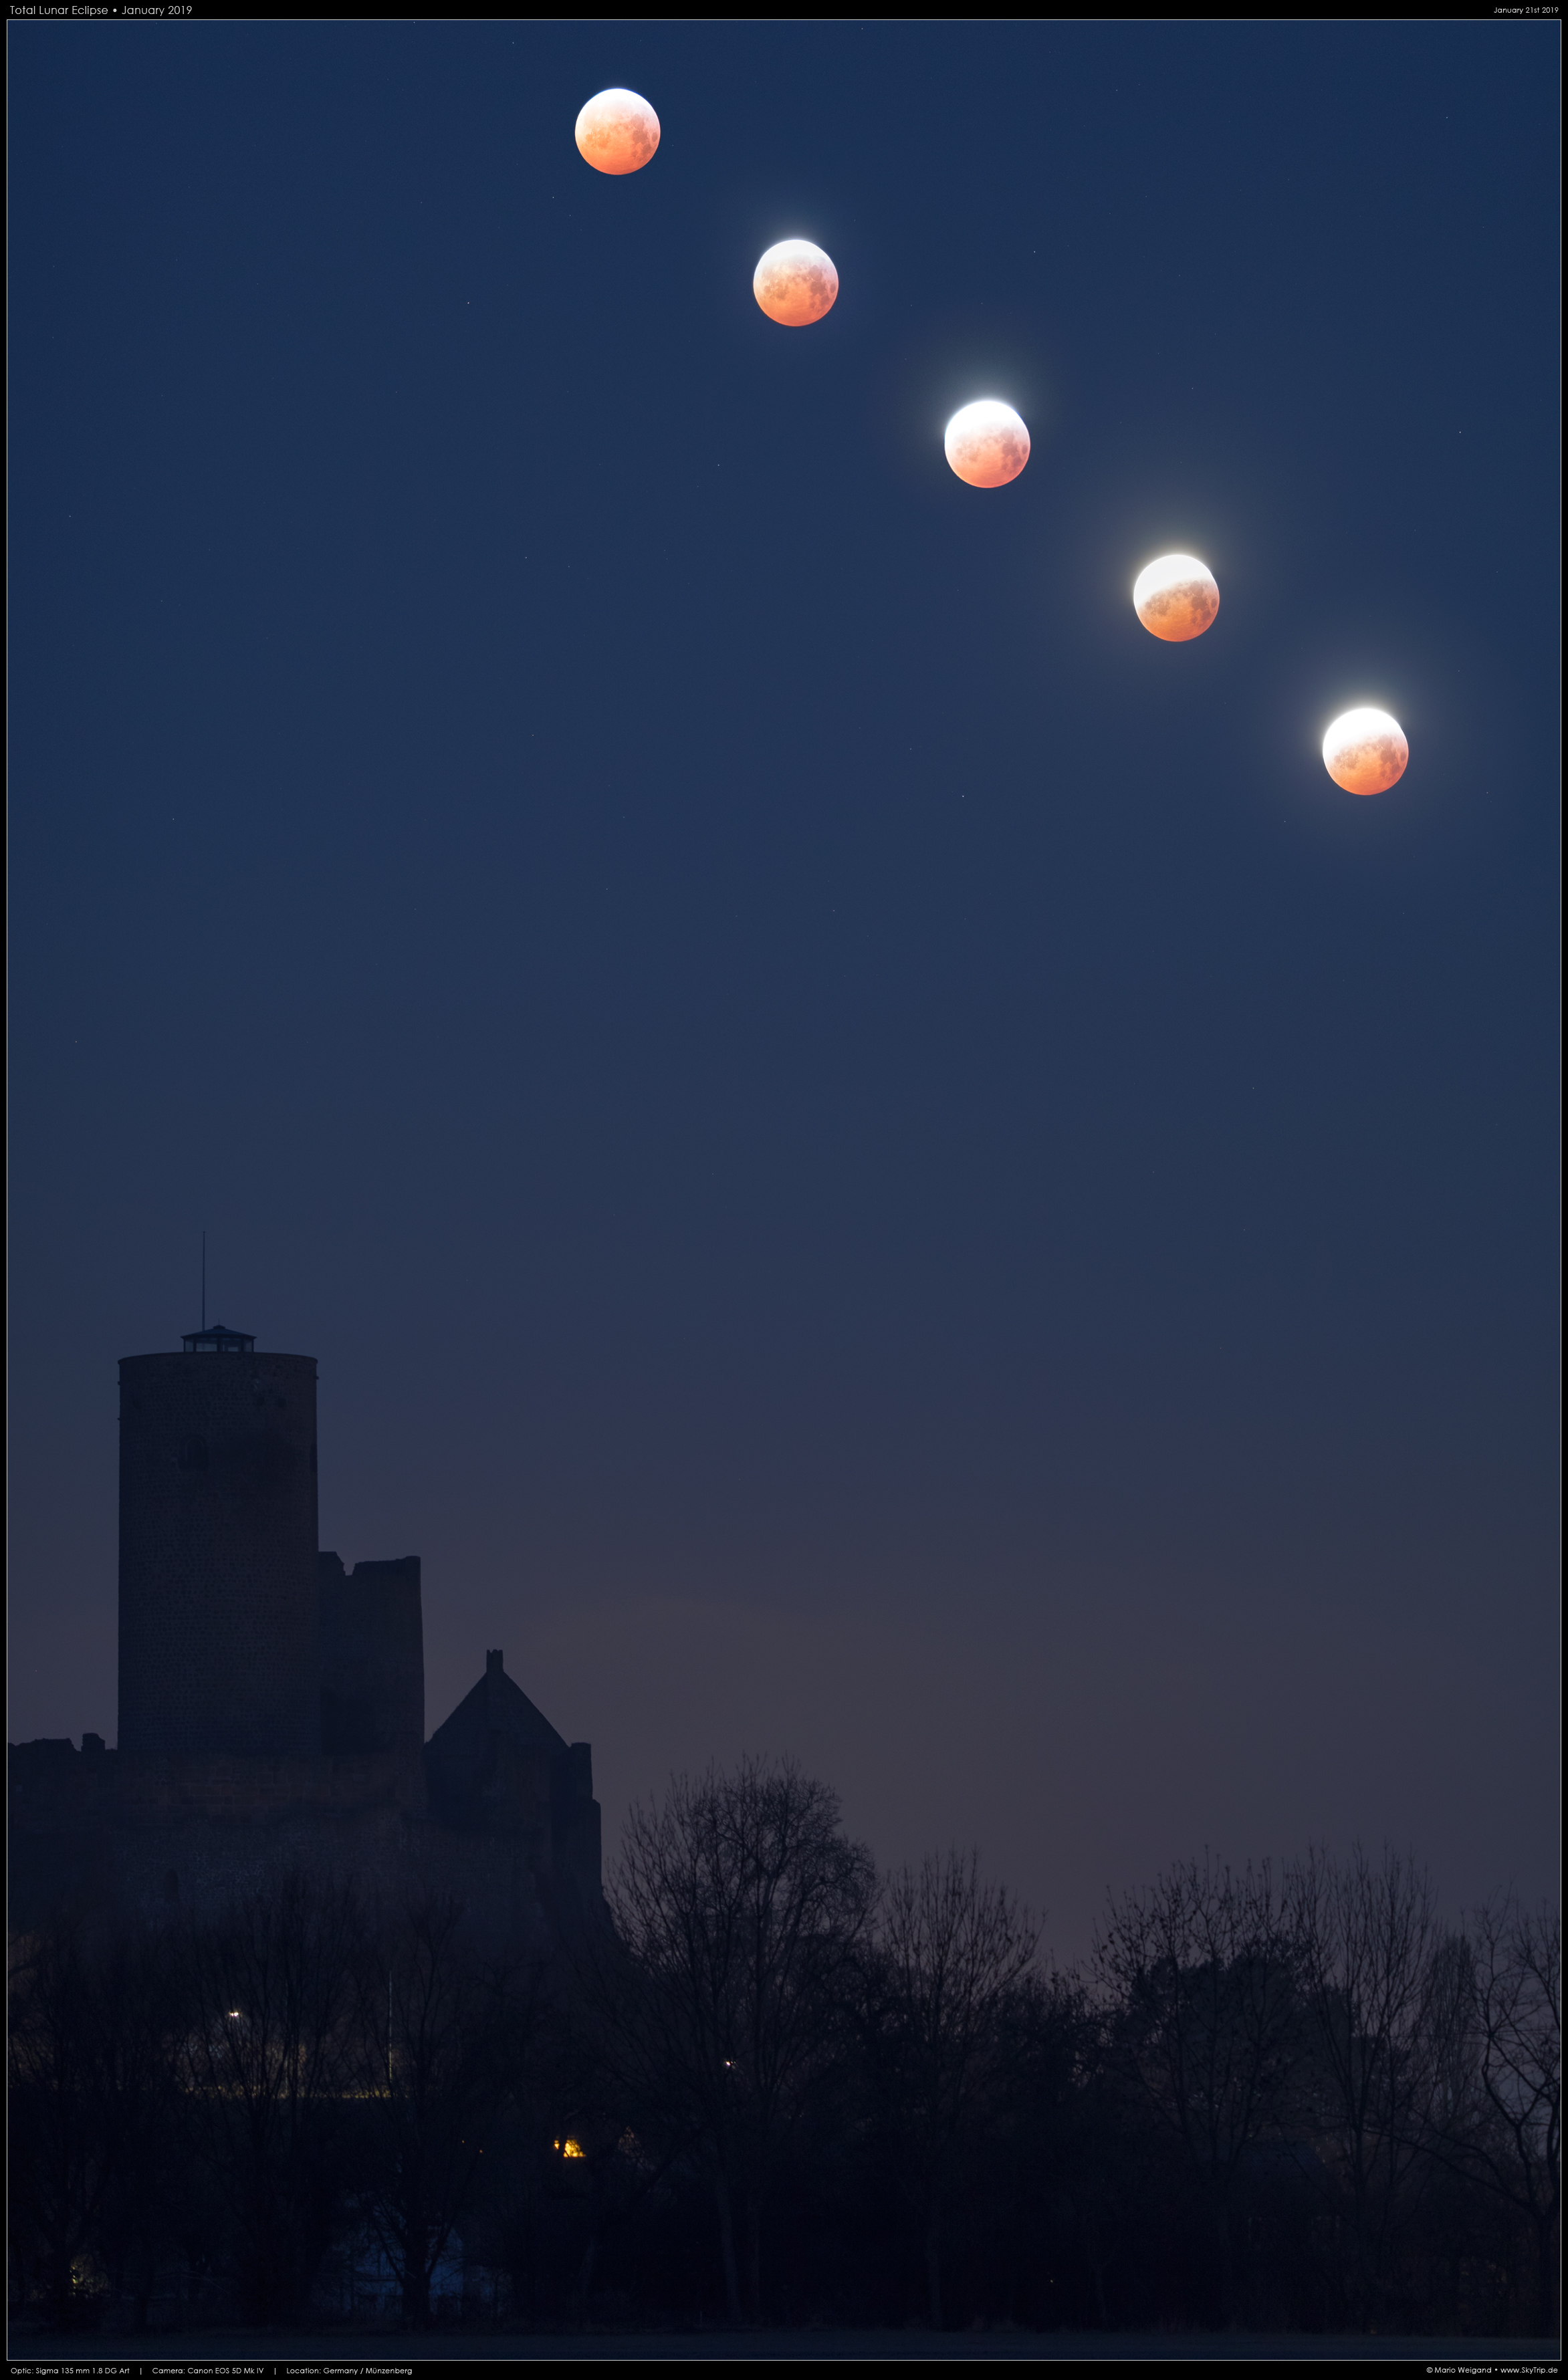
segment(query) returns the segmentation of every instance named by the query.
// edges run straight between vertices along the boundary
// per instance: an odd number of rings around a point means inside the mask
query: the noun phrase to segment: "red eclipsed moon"
[[[808,326],[819,321],[831,310],[838,295],[839,280],[835,266],[823,250],[805,239],[789,239],[771,247],[760,259],[754,273],[753,292],[760,308],[774,322],[789,327]]]
[[[638,93],[614,87],[598,93],[584,105],[576,123],[576,143],[582,156],[596,170],[614,176],[637,172],[650,161],[658,147],[661,135],[659,121],[650,104]]]
[[[1022,473],[1031,451],[1028,431],[1017,412],[1002,401],[986,399],[965,406],[948,422],[944,437],[944,454],[954,472],[969,485],[991,490],[1006,484]]]
[[[1203,563],[1189,555],[1170,554],[1153,561],[1139,574],[1133,590],[1134,610],[1148,632],[1163,641],[1188,641],[1205,633],[1218,614],[1221,596],[1213,576]]]
[[[1392,787],[1403,775],[1408,763],[1408,743],[1397,722],[1381,710],[1363,706],[1337,717],[1326,734],[1322,749],[1325,767],[1334,783],[1354,795],[1375,795]]]

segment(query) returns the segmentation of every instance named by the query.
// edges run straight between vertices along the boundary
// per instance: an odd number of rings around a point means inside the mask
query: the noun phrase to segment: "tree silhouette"
[[[945,2225],[957,2160],[967,2132],[994,2104],[1005,2082],[1001,2019],[1009,1995],[1031,1968],[1039,1929],[1002,1886],[981,1882],[977,1852],[900,1869],[884,1886],[875,1946],[868,1963],[867,2038],[879,2107],[893,2143],[893,2171],[918,2220],[929,2318],[934,2328],[943,2322],[942,2254]]]
[[[703,2163],[713,2197],[727,2301],[733,2317],[761,2318],[764,2214],[785,2146],[822,2071],[851,1959],[875,1897],[870,1856],[841,1834],[837,1796],[787,1761],[772,1766],[748,1757],[732,1774],[675,1779],[662,1805],[638,1805],[631,1815],[608,1898],[625,1954],[616,1967],[620,2001],[606,2002],[624,2071],[667,2132],[689,2141]]]
[[[1299,1947],[1270,1866],[1238,1875],[1208,1860],[1173,1868],[1143,1895],[1127,1895],[1112,1912],[1092,1954],[1101,1991],[1114,2005],[1110,2034],[1114,2061],[1142,2095],[1149,2113],[1180,2143],[1208,2209],[1217,2254],[1220,2318],[1228,2325],[1235,2312],[1234,2204],[1252,2154],[1265,2141],[1278,2141],[1298,2117],[1309,2041],[1298,1985]]]

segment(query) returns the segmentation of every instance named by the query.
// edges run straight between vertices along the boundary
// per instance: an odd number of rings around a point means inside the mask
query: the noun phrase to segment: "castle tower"
[[[317,1561],[316,1361],[309,1356],[255,1353],[253,1337],[217,1326],[185,1337],[182,1352],[133,1356],[121,1361],[119,1571],[119,1747],[130,1753],[311,1754],[321,1749],[321,1718]]]

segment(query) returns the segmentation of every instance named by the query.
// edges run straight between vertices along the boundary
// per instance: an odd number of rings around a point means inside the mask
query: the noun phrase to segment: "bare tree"
[[[463,1905],[452,1896],[432,1890],[395,1916],[365,1930],[352,2051],[355,2081],[366,2123],[370,2179],[360,2201],[372,2230],[399,2281],[405,2319],[411,2328],[427,2328],[432,2319],[431,2285],[509,2105],[518,2063],[537,2025],[542,1987],[540,1971],[482,1955],[465,1935]]]
[[[629,1820],[609,1899],[622,1949],[600,1966],[599,2004],[605,2017],[606,2055],[668,2138],[686,2140],[702,2159],[713,2194],[726,2293],[733,2318],[761,2316],[761,2237],[766,2205],[787,2141],[825,2067],[840,1989],[875,1896],[870,1856],[841,1834],[837,1796],[788,1762],[771,1767],[748,1757],[733,1774],[675,1779],[662,1806],[638,1805]]]
[[[13,2251],[21,2272],[33,2274],[55,2320],[69,2322],[86,2263],[100,2262],[116,2285],[128,2284],[143,2322],[171,2180],[166,2150],[171,2119],[170,2046],[177,2029],[177,1999],[167,1947],[154,1933],[128,1925],[93,1940],[80,1923],[68,1918],[14,1946],[9,2048],[11,2186],[8,2205]]]
[[[1259,2143],[1279,2137],[1299,2112],[1299,2089],[1308,2044],[1297,1981],[1298,1954],[1287,1912],[1269,1864],[1239,1876],[1207,1860],[1174,1868],[1142,1896],[1129,1895],[1112,1907],[1093,1949],[1093,1969],[1105,2004],[1112,2057],[1161,2125],[1180,2142],[1209,2210],[1218,2259],[1222,2318],[1229,2323],[1234,2305],[1234,2204],[1250,2156]]]
[[[296,1876],[242,1901],[217,1922],[196,1928],[188,1938],[188,2016],[181,2059],[183,2098],[194,2150],[228,2216],[242,2302],[252,2320],[283,2320],[301,2311],[337,2215],[344,2185],[343,2159],[353,2077],[352,2044],[360,1917],[352,1891]]]
[[[8,2046],[8,2224],[15,2268],[36,2287],[55,2324],[64,2325],[71,2317],[74,2269],[91,2236],[110,2174],[110,2143],[103,2129],[97,2075],[96,1996],[79,1926],[67,1922],[15,1945],[12,1956]]]
[[[1312,2021],[1315,2095],[1320,2102],[1320,2127],[1337,2144],[1335,2166],[1349,2192],[1358,2300],[1364,2314],[1372,2312],[1386,2288],[1392,2230],[1421,2162],[1422,2119],[1432,2084],[1430,2024],[1432,1957],[1440,1937],[1434,1887],[1426,1870],[1388,1848],[1375,1868],[1358,1844],[1342,1867],[1319,1848],[1287,1873],[1286,1890],[1300,1948],[1299,1982]]]
[[[1531,2236],[1535,2267],[1535,2325],[1539,2337],[1556,2334],[1561,2210],[1561,1915],[1544,1904],[1531,1912],[1509,1896],[1472,1911],[1462,1930],[1458,1957],[1448,1961],[1449,1988],[1444,1996],[1446,2085],[1427,2141],[1442,2164],[1469,2176],[1523,2217]]]
[[[1148,2180],[1142,2169],[1149,2143],[1143,2094],[1128,2087],[1127,2076],[1114,2053],[1114,2010],[1095,2003],[1078,1974],[1052,1973],[1048,1986],[1066,2037],[1069,2061],[1055,2126],[1057,2160],[1051,2194],[1056,2217],[1076,2245],[1089,2280],[1094,2318],[1104,2330],[1112,2326],[1106,2284],[1112,2269],[1131,2260],[1136,2269],[1139,2228],[1135,2212],[1140,2196],[1148,2198]]]
[[[942,2254],[945,2222],[960,2144],[997,2089],[1002,2065],[1001,2017],[1011,1995],[1032,1967],[1039,1929],[1002,1886],[981,1882],[977,1852],[904,1868],[884,1884],[876,1950],[869,1965],[869,2044],[884,2118],[893,2137],[900,2186],[919,2219],[929,2318],[940,2329],[943,2321]]]
[[[20,2273],[34,2277],[55,2321],[69,2321],[88,2264],[135,2299],[139,2323],[143,2323],[174,2186],[171,2155],[171,2046],[178,2034],[178,1987],[165,1939],[133,1922],[92,1937],[76,1918],[64,1919],[12,1946],[12,2026],[9,2030],[9,2231]]]

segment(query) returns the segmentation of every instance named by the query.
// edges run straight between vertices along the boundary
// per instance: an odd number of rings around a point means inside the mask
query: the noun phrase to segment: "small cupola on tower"
[[[254,1354],[255,1336],[236,1330],[219,1322],[183,1336],[183,1349],[186,1354]]]

